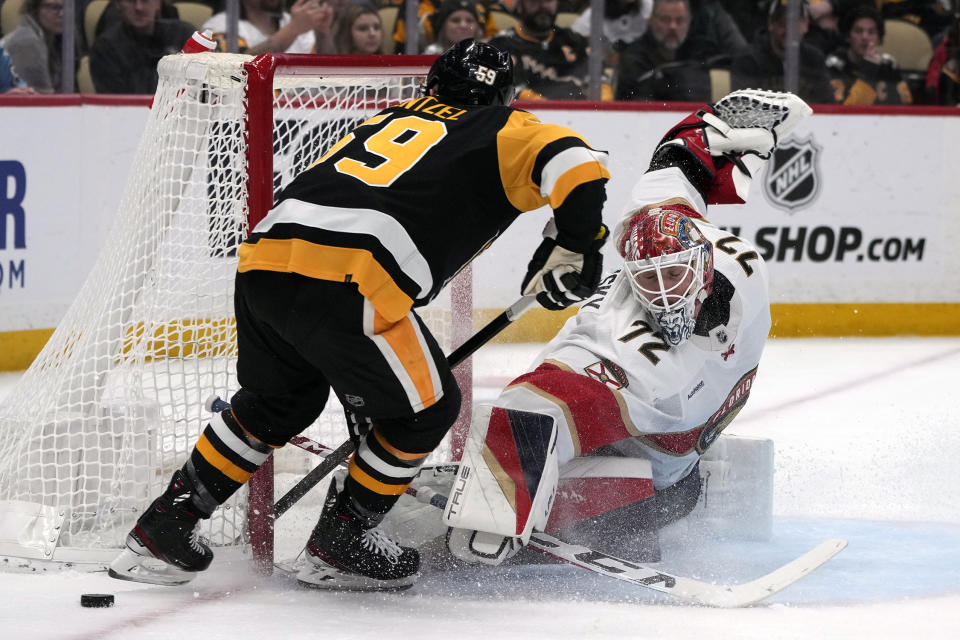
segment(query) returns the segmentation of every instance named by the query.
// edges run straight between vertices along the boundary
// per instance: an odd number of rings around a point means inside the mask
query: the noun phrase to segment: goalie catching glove
[[[585,299],[594,293],[599,285],[603,264],[600,251],[609,234],[608,228],[601,223],[601,228],[585,252],[579,253],[561,246],[557,241],[557,229],[555,221],[551,219],[543,230],[543,240],[530,261],[522,285],[522,295],[536,294],[537,301],[542,307],[552,310],[560,310]]]
[[[653,171],[670,167],[679,167],[708,204],[740,204],[746,201],[750,183],[778,143],[787,137],[803,119],[812,114],[812,110],[802,99],[791,93],[747,89],[732,92],[714,104],[687,117],[664,136],[652,157],[649,170]]]

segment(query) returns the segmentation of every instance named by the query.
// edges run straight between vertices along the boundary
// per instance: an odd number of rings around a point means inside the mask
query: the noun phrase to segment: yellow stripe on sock
[[[238,483],[245,484],[253,474],[239,467],[232,462],[217,451],[203,433],[198,440],[195,448],[202,456],[209,463],[230,479]]]
[[[351,462],[349,470],[350,476],[363,487],[377,494],[394,496],[403,494],[409,485],[409,482],[399,485],[386,484],[379,481],[372,477],[357,466],[356,462]]]

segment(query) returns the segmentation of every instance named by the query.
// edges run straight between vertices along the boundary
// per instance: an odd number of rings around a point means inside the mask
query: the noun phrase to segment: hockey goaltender
[[[649,168],[634,185],[629,207],[612,235],[622,262],[538,356],[533,369],[512,381],[492,404],[476,408],[460,465],[425,469],[412,485],[421,498],[448,495],[442,519],[405,498],[389,519],[398,530],[426,539],[443,533],[449,553],[463,561],[497,565],[522,550],[536,530],[613,555],[629,550],[633,560],[659,561],[658,530],[708,503],[711,511],[700,516],[719,519],[749,535],[762,537],[769,526],[769,498],[772,457],[769,441],[724,437],[721,456],[708,451],[746,403],[756,376],[771,323],[766,268],[756,249],[748,242],[707,222],[707,205],[743,204],[751,181],[775,148],[812,110],[793,94],[747,90],[735,92],[683,120],[665,135],[654,152]]]

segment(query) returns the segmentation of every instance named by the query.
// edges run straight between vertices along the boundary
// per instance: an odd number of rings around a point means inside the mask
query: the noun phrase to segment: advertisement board
[[[706,218],[753,242],[770,268],[775,335],[960,333],[960,254],[952,248],[960,237],[960,182],[952,175],[960,160],[955,141],[960,135],[960,119],[945,109],[851,110],[822,107],[781,145],[753,183],[747,205],[710,207]],[[26,107],[0,103],[0,269],[0,360],[28,361],[65,312],[97,257],[117,209],[146,118],[149,99],[97,99],[80,101],[34,98]],[[522,105],[546,121],[569,126],[595,147],[609,152],[611,177],[604,221],[612,226],[629,207],[630,193],[662,135],[690,111],[691,105],[664,105],[529,103]],[[497,312],[517,299],[521,279],[551,212],[545,209],[524,214],[474,265],[474,304],[481,318]],[[526,324],[535,331],[514,333],[517,339],[546,339],[566,315],[542,313],[547,326],[538,325],[536,312]],[[616,267],[617,257],[609,246],[604,249],[609,270]],[[927,324],[906,319],[918,311]]]

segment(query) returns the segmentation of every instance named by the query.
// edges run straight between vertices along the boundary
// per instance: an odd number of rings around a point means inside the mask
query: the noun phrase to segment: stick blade
[[[772,572],[746,583],[724,587],[720,585],[714,585],[714,589],[705,590],[697,589],[701,593],[692,593],[688,596],[708,606],[727,608],[743,607],[757,603],[783,590],[811,573],[841,552],[849,543],[843,539],[829,539],[819,544],[818,546]],[[683,586],[678,584],[678,592],[683,592]]]
[[[528,548],[587,570],[703,605],[721,608],[732,608],[748,606],[758,602],[784,589],[807,575],[831,559],[847,546],[847,541],[840,539],[827,540],[808,552],[768,574],[750,582],[736,585],[714,584],[657,570],[649,566],[602,553],[583,546],[564,542],[547,534],[536,532],[530,538]]]

